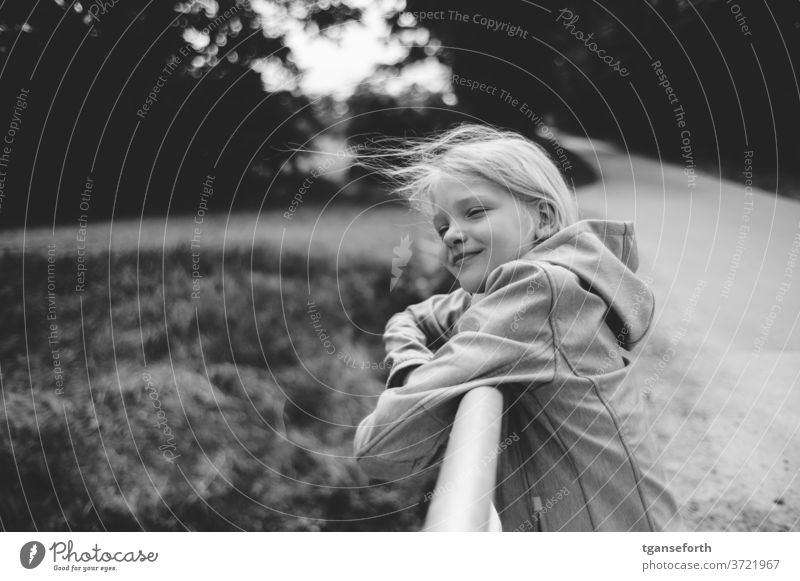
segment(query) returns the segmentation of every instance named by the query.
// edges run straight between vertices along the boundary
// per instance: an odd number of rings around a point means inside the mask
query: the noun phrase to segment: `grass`
[[[76,294],[76,226],[27,231],[23,254],[20,231],[0,233],[0,314],[4,330],[0,337],[0,523],[5,530],[419,530],[427,506],[423,499],[432,479],[388,484],[371,484],[350,458],[355,425],[373,408],[386,372],[370,366],[384,357],[380,334],[389,315],[448,286],[431,275],[434,265],[411,215],[390,206],[368,208],[301,208],[290,222],[279,214],[211,216],[202,224],[200,299],[192,299],[192,217],[89,225],[86,292]],[[772,408],[763,404],[741,430],[739,414],[718,409],[740,382],[734,369],[721,378],[711,374],[725,347],[712,345],[701,363],[691,364],[701,345],[682,344],[647,399],[655,436],[690,530],[784,530],[796,528],[797,509],[789,488],[796,465],[785,440],[793,425],[788,414],[785,428],[769,430]],[[653,373],[669,347],[677,312],[647,336],[633,371],[641,383]],[[58,343],[49,344],[47,244],[54,243]],[[389,292],[394,247],[411,231],[415,251],[395,290]],[[775,468],[772,456],[759,451],[747,464],[748,486],[742,480],[740,456],[763,448],[785,456]],[[714,314],[700,312],[686,338],[702,339]],[[64,395],[57,395],[53,372],[53,348],[64,370]],[[758,389],[767,380],[758,375],[745,383]],[[753,410],[743,387],[742,410]],[[733,434],[739,434],[736,447],[726,447]],[[722,419],[709,431],[709,417]],[[309,299],[319,317],[309,315]],[[327,337],[315,332],[314,319]]]
[[[417,530],[425,507],[419,502],[430,483],[370,484],[351,459],[354,426],[372,409],[386,372],[349,365],[342,359],[380,363],[383,355],[380,333],[389,315],[422,298],[415,262],[394,292],[388,293],[394,232],[387,224],[404,214],[389,210],[353,226],[344,210],[321,221],[318,244],[308,245],[312,211],[288,224],[278,215],[264,216],[257,229],[251,216],[236,216],[226,233],[222,219],[208,219],[203,227],[200,298],[192,298],[191,221],[174,219],[165,236],[160,221],[140,223],[116,223],[109,246],[106,225],[90,225],[86,291],[75,293],[75,227],[27,232],[25,253],[16,248],[20,235],[4,235],[0,260],[5,281],[0,291],[2,396],[0,463],[0,517],[6,530]],[[56,243],[55,274],[56,320],[48,320],[48,240]],[[308,314],[308,299],[314,301],[334,352],[321,341]],[[56,351],[64,373],[63,395],[57,394],[52,352]],[[57,342],[49,342],[52,323],[57,325]]]

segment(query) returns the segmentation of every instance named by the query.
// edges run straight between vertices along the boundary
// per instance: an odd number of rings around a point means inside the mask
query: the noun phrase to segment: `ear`
[[[536,215],[538,219],[537,226],[537,239],[542,240],[548,238],[555,233],[557,226],[557,217],[555,209],[551,203],[546,200],[539,200],[536,209]]]

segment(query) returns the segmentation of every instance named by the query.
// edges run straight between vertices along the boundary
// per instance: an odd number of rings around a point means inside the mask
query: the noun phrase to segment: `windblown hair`
[[[441,179],[450,178],[464,181],[477,178],[485,180],[504,189],[524,203],[541,212],[543,202],[550,217],[550,235],[577,221],[577,206],[573,196],[556,166],[541,146],[515,132],[502,130],[486,125],[462,124],[453,128],[424,138],[396,140],[389,138],[377,142],[379,153],[369,153],[358,156],[361,165],[386,177],[395,193],[406,199],[412,207],[425,214],[431,214],[430,192]]]

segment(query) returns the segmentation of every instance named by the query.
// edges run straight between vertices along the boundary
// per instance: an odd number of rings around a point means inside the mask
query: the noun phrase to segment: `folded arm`
[[[472,296],[461,288],[451,293],[435,295],[396,314],[387,322],[383,338],[386,351],[385,363],[390,370],[387,387],[391,388],[402,384],[409,371],[433,358],[433,353],[428,346],[438,341],[447,340],[457,320],[469,306]]]
[[[504,383],[530,384],[552,382],[555,372],[553,357],[554,349],[549,317],[552,306],[552,294],[543,268],[534,262],[514,261],[500,267],[490,274],[485,297],[470,306],[459,319],[451,337],[436,353],[421,361],[407,374],[405,385],[386,390],[380,397],[375,411],[362,421],[356,433],[355,444],[356,455],[362,468],[373,477],[389,479],[411,474],[434,463],[446,443],[451,423],[461,396],[467,391],[482,385],[498,386]]]

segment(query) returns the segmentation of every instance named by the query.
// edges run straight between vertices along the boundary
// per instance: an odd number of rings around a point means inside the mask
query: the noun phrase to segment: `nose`
[[[451,222],[448,227],[442,239],[445,244],[449,247],[452,247],[459,243],[463,244],[464,240],[463,234],[459,226],[455,222]]]

